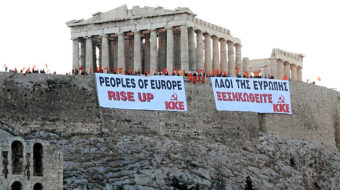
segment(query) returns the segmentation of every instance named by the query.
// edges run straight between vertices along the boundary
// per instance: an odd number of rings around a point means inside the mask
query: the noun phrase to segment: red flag
[[[116,74],[116,68],[114,68],[113,73]]]
[[[108,69],[107,65],[104,69],[105,70],[107,71]]]
[[[172,74],[174,77],[175,73],[174,70],[172,68]]]
[[[92,67],[90,67],[89,73],[92,73]]]
[[[119,74],[122,74],[123,71],[122,68],[119,68],[119,72],[118,70]]]
[[[239,68],[235,68],[235,74],[238,75],[240,70]]]
[[[150,74],[150,70],[147,71],[147,76],[151,75]]]
[[[197,78],[196,74],[194,77],[193,75],[193,84],[196,84]]]
[[[131,71],[129,69],[128,71],[128,75],[131,75]]]
[[[186,73],[184,68],[183,71],[182,76],[185,76],[185,72]]]
[[[205,77],[206,79],[205,75],[203,75],[202,82],[202,84],[205,84]]]
[[[203,69],[201,69],[196,72],[200,73],[203,73]]]
[[[307,79],[306,83],[309,83],[309,79]]]
[[[192,74],[191,72],[188,76],[189,81],[193,80],[192,79]]]
[[[96,68],[96,72],[99,72],[99,68],[97,66]]]
[[[245,73],[245,77],[248,78],[249,78],[249,75],[247,70]]]
[[[27,68],[26,72],[30,72],[30,67],[28,67],[28,70]]]
[[[285,75],[283,78],[283,80],[288,80],[288,76]]]
[[[317,78],[318,83],[319,82],[321,82],[321,77],[319,75]]]
[[[167,71],[167,68],[163,68],[163,70],[162,74],[165,75]]]
[[[83,67],[79,67],[79,70],[83,71],[85,69]]]
[[[176,69],[176,75],[180,74],[179,73],[178,69]]]

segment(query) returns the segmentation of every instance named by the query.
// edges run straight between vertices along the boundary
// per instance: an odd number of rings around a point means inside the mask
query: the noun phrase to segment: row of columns
[[[194,71],[203,70],[211,73],[217,70],[221,72],[228,73],[232,76],[235,76],[235,68],[238,67],[242,73],[241,54],[241,45],[232,42],[208,33],[204,33],[200,30],[194,30],[193,28],[183,25],[175,28],[177,33],[180,28],[180,37],[173,35],[176,34],[173,27],[167,28],[165,33],[166,37],[159,35],[157,40],[157,29],[151,29],[149,39],[145,38],[144,45],[149,56],[142,56],[142,51],[143,45],[141,31],[135,31],[132,38],[133,42],[129,47],[133,46],[133,51],[126,51],[125,44],[125,33],[121,33],[117,34],[118,39],[117,54],[117,69],[121,67],[124,73],[127,67],[126,62],[126,53],[133,53],[133,64],[132,71],[142,71],[142,62],[149,64],[148,68],[153,74],[159,64],[163,63],[169,72],[175,69],[189,71]],[[93,53],[94,49],[92,36],[85,40],[73,39],[73,69],[78,70],[80,65],[84,65],[87,72],[89,72],[91,67],[94,69],[96,68],[95,64],[96,60]],[[104,68],[109,67],[110,61],[110,46],[108,35],[103,35],[101,37],[100,58],[101,56],[100,65]],[[161,56],[158,50],[166,51],[166,57]],[[180,58],[180,63],[175,65],[175,56]],[[236,52],[236,61],[234,61],[234,48]],[[79,41],[81,50],[79,52]],[[196,31],[196,40],[195,38]]]
[[[272,75],[277,77],[274,77],[278,79],[282,79],[286,76],[288,78],[289,78],[294,81],[302,81],[302,67],[298,66],[297,66],[294,64],[289,63],[288,61],[284,61],[281,59],[277,59],[276,62],[276,71],[275,69],[275,65],[272,69]]]

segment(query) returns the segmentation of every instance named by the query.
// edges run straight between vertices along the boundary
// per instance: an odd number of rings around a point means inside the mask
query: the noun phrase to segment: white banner
[[[187,111],[186,97],[183,77],[179,76],[151,76],[147,77],[141,76],[124,75],[108,74],[96,73],[96,82],[98,99],[100,107],[125,109],[146,110],[155,110],[178,111]]]
[[[211,79],[215,101],[217,111],[218,110],[239,111],[243,111],[263,113],[278,113],[291,114],[290,90],[289,86],[289,82],[285,80],[262,79],[254,78],[242,78],[220,77],[212,77]]]

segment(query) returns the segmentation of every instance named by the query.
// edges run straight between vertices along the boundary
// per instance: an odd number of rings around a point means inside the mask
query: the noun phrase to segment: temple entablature
[[[89,36],[110,34],[110,33],[138,31],[143,30],[148,30],[172,27],[184,25],[192,27],[196,30],[200,30],[204,33],[214,34],[219,38],[223,38],[234,43],[238,43],[238,40],[231,36],[230,30],[224,28],[197,18],[196,19],[196,14],[192,13],[189,8],[180,7],[173,10],[164,9],[163,7],[143,7],[135,6],[129,10],[126,4],[117,8],[104,13],[98,12],[92,15],[92,18],[88,19],[72,20],[66,23],[72,30],[72,39]]]
[[[280,59],[284,62],[289,62],[291,64],[295,64],[296,66],[303,67],[303,59],[304,55],[302,54],[293,53],[289,52],[276,48],[275,47],[272,51],[271,57],[276,59]]]

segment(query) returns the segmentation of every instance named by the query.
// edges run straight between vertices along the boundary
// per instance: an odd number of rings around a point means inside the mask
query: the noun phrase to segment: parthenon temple
[[[302,77],[303,59],[304,55],[302,54],[298,54],[285,51],[276,48],[272,50],[271,58],[249,60],[249,71],[252,72],[259,71],[265,76],[274,76],[275,79],[283,79],[285,76],[290,79],[294,81],[302,81]]]
[[[73,20],[66,23],[71,29],[71,34],[73,42],[73,70],[77,70],[81,67],[88,72],[97,68],[106,68],[111,71],[116,69],[120,69],[124,72],[129,71],[133,72],[137,71],[145,73],[149,70],[152,74],[165,68],[169,71],[176,69],[180,71],[194,71],[203,70],[207,72],[212,72],[216,70],[222,71],[235,77],[235,68],[242,68],[241,45],[240,39],[233,37],[229,30],[196,18],[196,15],[187,8],[178,8],[174,10],[168,10],[161,7],[142,7],[135,6],[131,9],[124,5],[104,13],[99,12],[94,14],[92,18],[85,20]]]
[[[260,70],[263,76],[267,76],[271,75],[277,79],[282,79],[286,76],[293,80],[302,81],[302,65],[303,55],[291,53],[277,49],[273,49],[271,58],[255,60],[250,60],[241,56],[241,43],[240,39],[233,37],[228,29],[212,24],[197,18],[196,15],[187,8],[177,8],[174,10],[170,10],[159,7],[143,7],[135,6],[128,10],[127,4],[119,7],[104,13],[100,12],[93,14],[92,18],[85,20],[72,20],[66,23],[71,29],[71,38],[73,41],[73,74],[79,74],[77,71],[81,70],[86,73],[97,72],[99,67],[105,73],[119,70],[122,73],[148,73],[153,74],[161,71],[165,68],[170,72],[174,70],[192,72],[203,71],[206,73],[212,73],[216,71],[234,77],[237,75],[243,76],[246,72],[252,72]]]

